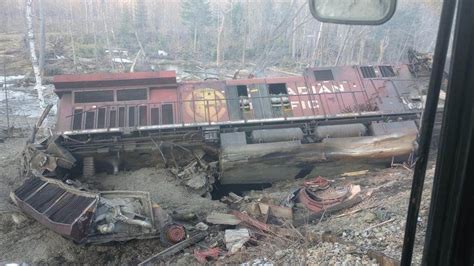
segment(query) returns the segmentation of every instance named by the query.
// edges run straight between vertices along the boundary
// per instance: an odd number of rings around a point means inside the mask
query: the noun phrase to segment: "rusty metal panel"
[[[84,192],[67,189],[62,185],[56,182],[47,182],[39,178],[30,178],[21,186],[12,193],[12,200],[26,213],[50,229],[62,235],[73,239],[77,241],[81,241],[87,236],[88,230],[98,199],[95,195]]]

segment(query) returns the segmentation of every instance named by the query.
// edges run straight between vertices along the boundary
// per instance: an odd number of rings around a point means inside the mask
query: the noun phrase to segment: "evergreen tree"
[[[197,47],[197,43],[205,29],[210,23],[211,19],[210,5],[208,0],[182,0],[181,5],[181,18],[183,22],[188,28],[193,36],[193,51],[196,52]]]

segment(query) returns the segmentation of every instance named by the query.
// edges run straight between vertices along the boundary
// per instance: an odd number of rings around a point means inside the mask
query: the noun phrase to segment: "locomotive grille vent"
[[[394,77],[395,75],[395,73],[392,67],[390,66],[379,66],[380,71],[383,77]]]
[[[374,68],[371,66],[361,66],[360,69],[364,78],[375,78],[376,76],[376,74]]]

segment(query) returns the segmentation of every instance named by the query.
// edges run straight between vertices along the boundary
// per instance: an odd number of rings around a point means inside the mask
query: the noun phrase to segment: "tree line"
[[[382,26],[354,26],[327,24],[316,21],[310,14],[306,0],[87,0],[2,0],[0,4],[0,21],[4,32],[26,32],[25,21],[25,2],[31,2],[33,29],[37,38],[36,49],[40,50],[43,39],[45,52],[40,51],[39,62],[44,62],[44,58],[70,58],[75,67],[81,59],[89,62],[98,70],[102,68],[114,71],[121,71],[113,61],[112,54],[105,52],[115,49],[128,50],[130,59],[151,60],[161,57],[159,51],[166,51],[171,58],[221,66],[228,64],[246,66],[253,66],[253,71],[258,73],[267,67],[276,66],[298,69],[311,66],[354,65],[406,62],[406,52],[410,47],[425,52],[433,51],[442,0],[429,0],[421,1],[399,0],[397,10],[392,20]],[[74,68],[78,72],[83,70]]]

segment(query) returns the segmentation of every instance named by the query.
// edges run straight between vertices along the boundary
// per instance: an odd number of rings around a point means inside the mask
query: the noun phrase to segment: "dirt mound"
[[[210,199],[204,198],[189,190],[165,169],[147,168],[143,168],[139,170],[127,172],[120,172],[116,175],[99,175],[90,180],[85,181],[100,190],[128,190],[145,191],[150,192],[152,201],[156,202],[169,212],[192,213],[201,216],[213,210],[225,210],[227,206],[218,201],[214,201]]]

